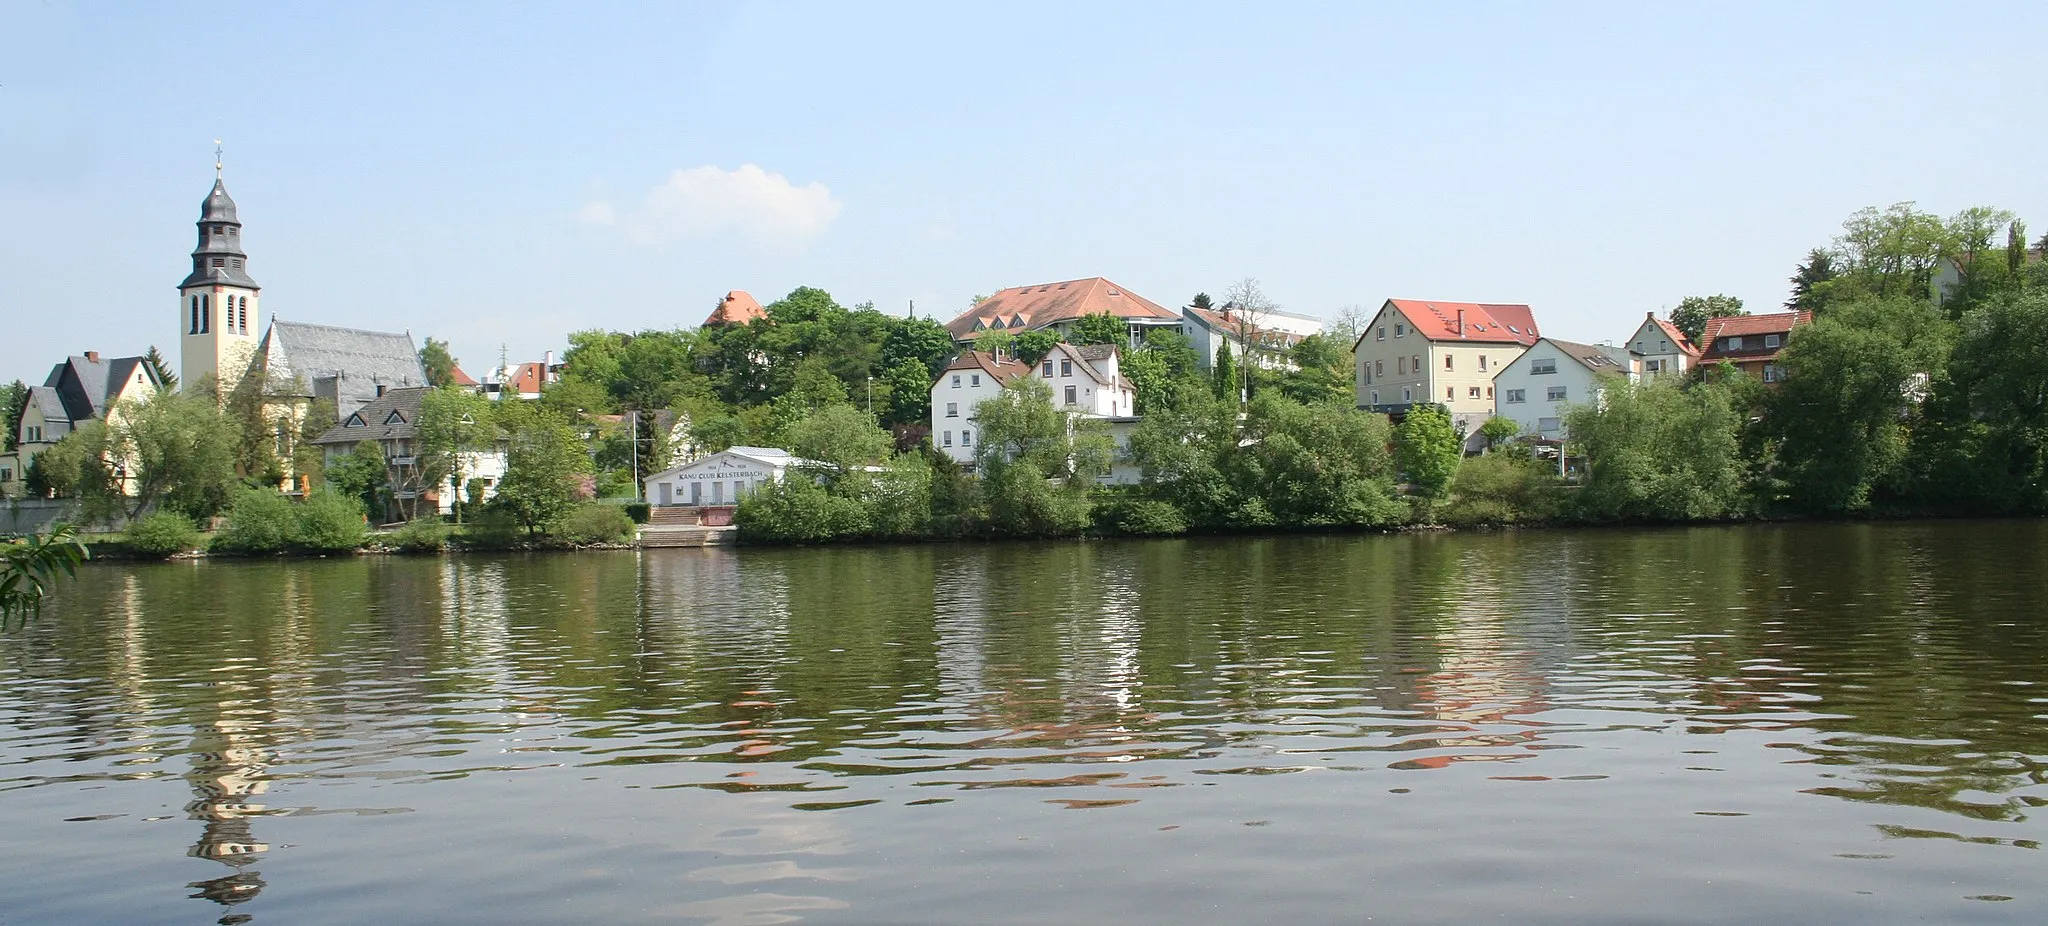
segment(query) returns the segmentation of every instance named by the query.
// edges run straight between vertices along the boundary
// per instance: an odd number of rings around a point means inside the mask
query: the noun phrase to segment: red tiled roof
[[[453,384],[466,387],[473,387],[478,385],[477,381],[458,366],[453,369]]]
[[[988,372],[1000,383],[1029,374],[1032,368],[1013,360],[999,360],[988,352],[969,350],[956,355],[946,368],[946,372],[973,370]]]
[[[1674,325],[1666,319],[1657,318],[1654,313],[1648,313],[1650,318],[1654,321],[1670,340],[1686,354],[1691,357],[1696,358],[1700,355],[1700,350]]]
[[[1199,309],[1191,307],[1184,310],[1185,314],[1195,318],[1212,329],[1227,333],[1234,337],[1239,334],[1241,324],[1245,319],[1240,315],[1233,315],[1227,306],[1222,310]],[[1247,334],[1256,342],[1270,338],[1278,346],[1291,346],[1301,340],[1303,336],[1289,332],[1258,327],[1254,323]]]
[[[1008,288],[989,296],[946,325],[956,339],[972,338],[977,331],[992,328],[1031,330],[1089,315],[1106,313],[1124,318],[1178,319],[1178,314],[1103,278],[1093,278]]]
[[[1389,299],[1386,304],[1395,308],[1417,333],[1430,340],[1516,343],[1525,346],[1534,344],[1540,337],[1531,307],[1524,304],[1483,304],[1429,300]],[[1354,349],[1363,341],[1366,333],[1362,333]],[[1461,319],[1465,329],[1461,332],[1459,327]]]
[[[1728,357],[1767,358],[1776,354],[1783,347],[1765,348],[1760,340],[1753,346],[1746,344],[1739,350],[1717,350],[1721,339],[1730,336],[1788,335],[1795,327],[1812,322],[1812,313],[1803,311],[1758,315],[1712,318],[1706,323],[1702,336],[1701,354],[1706,357],[1719,358]]]
[[[767,314],[757,300],[745,291],[733,290],[728,293],[704,322],[703,326],[730,325],[745,325],[758,318],[766,318]]]
[[[539,362],[527,362],[514,365],[500,389],[519,394],[538,394],[547,380],[545,364]]]

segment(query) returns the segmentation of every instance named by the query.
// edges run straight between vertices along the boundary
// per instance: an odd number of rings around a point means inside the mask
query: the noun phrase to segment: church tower
[[[217,153],[215,184],[202,204],[191,272],[179,286],[179,329],[182,335],[179,377],[188,389],[197,389],[204,380],[217,380],[221,397],[230,394],[240,382],[255,355],[261,333],[258,300],[260,288],[247,273],[236,206],[225,189]]]

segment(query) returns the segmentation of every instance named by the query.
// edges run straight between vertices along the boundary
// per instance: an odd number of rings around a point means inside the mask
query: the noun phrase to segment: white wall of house
[[[1117,353],[1093,360],[1084,359],[1075,346],[1061,342],[1028,374],[1050,387],[1054,407],[1071,413],[1104,418],[1132,416],[1136,396],[1128,381],[1121,377]],[[1001,393],[1002,385],[994,375],[981,369],[945,370],[931,387],[932,427],[930,438],[934,447],[959,464],[972,465],[981,438],[974,412],[980,403]]]
[[[994,374],[978,369],[944,371],[931,387],[932,428],[930,436],[933,446],[957,463],[972,465],[980,432],[974,419],[975,409],[982,401],[1000,394],[1002,385]]]
[[[1646,318],[1622,346],[1635,357],[1635,369],[1646,381],[1658,376],[1681,375],[1691,368],[1693,362],[1691,357],[1677,345],[1653,318]]]
[[[642,481],[646,500],[656,506],[682,505],[687,506],[731,505],[770,481],[781,479],[795,460],[783,451],[766,448],[732,448],[653,475]]]
[[[1563,416],[1565,406],[1598,401],[1600,379],[1591,369],[1547,340],[1540,340],[1500,371],[1494,378],[1495,414],[1515,421],[1524,436],[1558,439],[1564,435]]]

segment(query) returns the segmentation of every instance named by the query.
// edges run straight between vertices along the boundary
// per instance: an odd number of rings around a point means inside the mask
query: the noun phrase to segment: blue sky
[[[176,297],[219,137],[265,310],[275,317],[446,337],[470,371],[560,348],[570,330],[694,326],[729,288],[769,301],[799,284],[824,287],[842,301],[951,317],[975,294],[1024,283],[1103,275],[1168,306],[1250,275],[1287,309],[1316,315],[1393,296],[1532,303],[1548,334],[1584,341],[1625,338],[1641,315],[1692,294],[1731,293],[1760,310],[1778,305],[1793,265],[1856,208],[1911,199],[1940,214],[1979,204],[2013,209],[2048,232],[2041,54],[2048,4],[1981,5],[1939,14],[1925,4],[1461,4],[1457,12],[1350,3],[704,4],[329,4],[93,4],[0,0],[0,249],[14,273],[0,346],[0,377],[37,380],[66,353],[176,351]]]

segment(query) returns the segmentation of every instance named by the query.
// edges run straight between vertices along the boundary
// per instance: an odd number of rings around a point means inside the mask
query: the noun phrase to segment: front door
[[[696,506],[701,504],[701,497],[702,483],[697,481],[690,482],[690,505]]]
[[[658,484],[659,504],[666,506],[673,504],[673,484],[668,482],[663,482]]]

